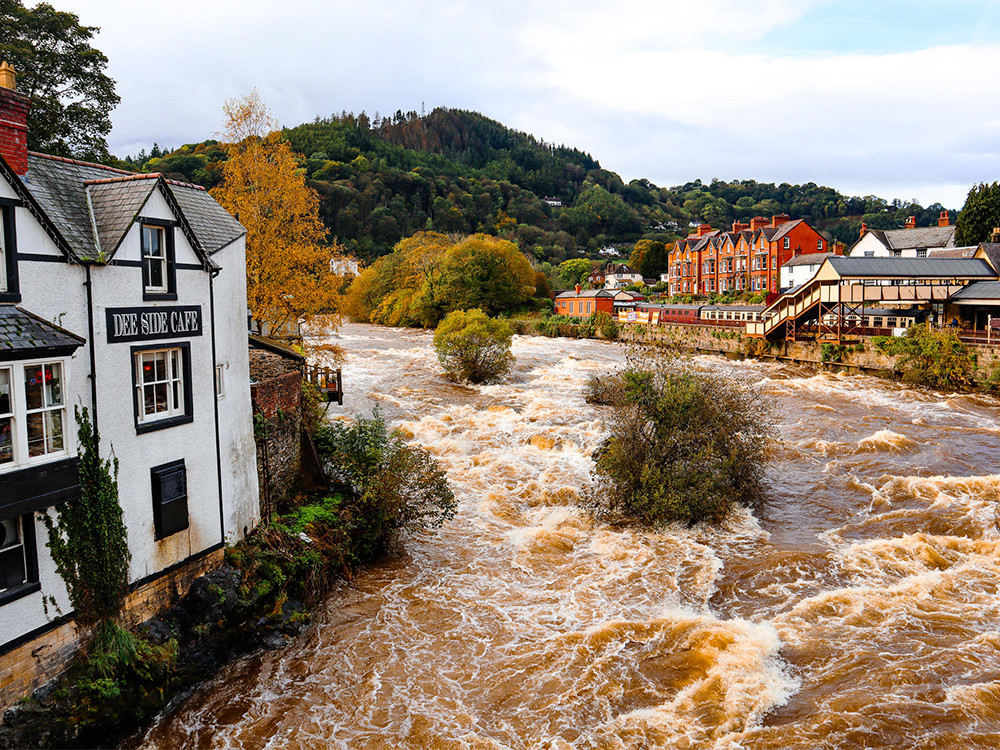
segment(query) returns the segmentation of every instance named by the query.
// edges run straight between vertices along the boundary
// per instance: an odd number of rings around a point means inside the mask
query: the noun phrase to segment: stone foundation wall
[[[302,386],[301,374],[297,370],[251,385],[251,396],[254,406],[259,484],[261,488],[261,507],[265,517],[279,507],[297,491],[301,474]]]
[[[0,713],[18,700],[63,672],[78,647],[78,634],[76,624],[69,619],[29,641],[0,654]],[[125,607],[127,616],[137,623],[145,621],[158,612],[174,604],[186,593],[194,579],[222,564],[225,550],[219,548],[196,559],[185,562],[175,568],[164,571],[151,580],[140,583],[128,596]]]

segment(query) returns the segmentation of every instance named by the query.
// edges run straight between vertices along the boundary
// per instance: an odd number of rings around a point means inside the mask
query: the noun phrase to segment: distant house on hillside
[[[955,248],[954,237],[956,227],[950,224],[949,213],[941,212],[937,227],[916,228],[915,217],[909,217],[903,229],[889,230],[869,230],[866,224],[862,224],[860,237],[847,254],[852,257],[928,257],[931,250]]]
[[[543,198],[545,203],[551,207],[560,207],[563,205],[561,199],[551,196],[547,196]]]

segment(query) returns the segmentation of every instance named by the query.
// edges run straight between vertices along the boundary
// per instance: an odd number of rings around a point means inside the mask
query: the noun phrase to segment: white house
[[[259,516],[246,329],[245,230],[204,189],[151,174],[142,175],[26,151],[28,98],[14,91],[10,73],[0,69],[0,529],[0,677],[4,677],[4,659],[61,626],[50,603],[69,614],[69,599],[46,548],[47,533],[39,515],[79,495],[75,407],[86,406],[99,433],[101,455],[119,460],[118,486],[132,558],[130,576],[134,590],[214,554],[256,525]],[[13,688],[0,680],[0,706]]]
[[[608,270],[605,276],[605,290],[621,289],[634,284],[641,284],[644,278],[638,273],[634,271],[625,263],[612,265]]]
[[[796,256],[787,261],[780,269],[780,288],[782,292],[798,287],[811,279],[825,260],[835,254],[832,253],[809,253]]]
[[[867,225],[862,224],[860,239],[850,248],[848,255],[852,257],[927,257],[930,250],[955,247],[954,238],[956,227],[950,224],[949,214],[942,211],[938,227],[916,228],[914,216],[908,219],[905,228],[893,230],[868,230]]]

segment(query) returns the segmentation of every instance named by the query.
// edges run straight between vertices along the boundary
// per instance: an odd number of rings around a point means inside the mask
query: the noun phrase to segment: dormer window
[[[176,299],[173,238],[172,227],[169,223],[145,221],[141,225],[141,250],[144,299]]]

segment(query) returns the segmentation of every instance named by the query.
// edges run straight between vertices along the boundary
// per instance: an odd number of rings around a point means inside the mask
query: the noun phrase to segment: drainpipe
[[[214,294],[214,279],[222,269],[216,268],[210,271],[209,281],[210,299],[211,333],[213,397],[215,428],[217,475],[221,542],[224,546],[226,542],[221,463],[221,446],[219,408],[216,378],[218,377],[217,362],[216,337]]]
[[[91,264],[85,264],[86,278],[85,285],[87,292],[87,303],[89,340],[90,380],[92,404],[92,421],[96,451],[100,457],[100,441],[98,425],[98,402],[96,378],[95,330],[93,316],[93,300],[91,270]]]

